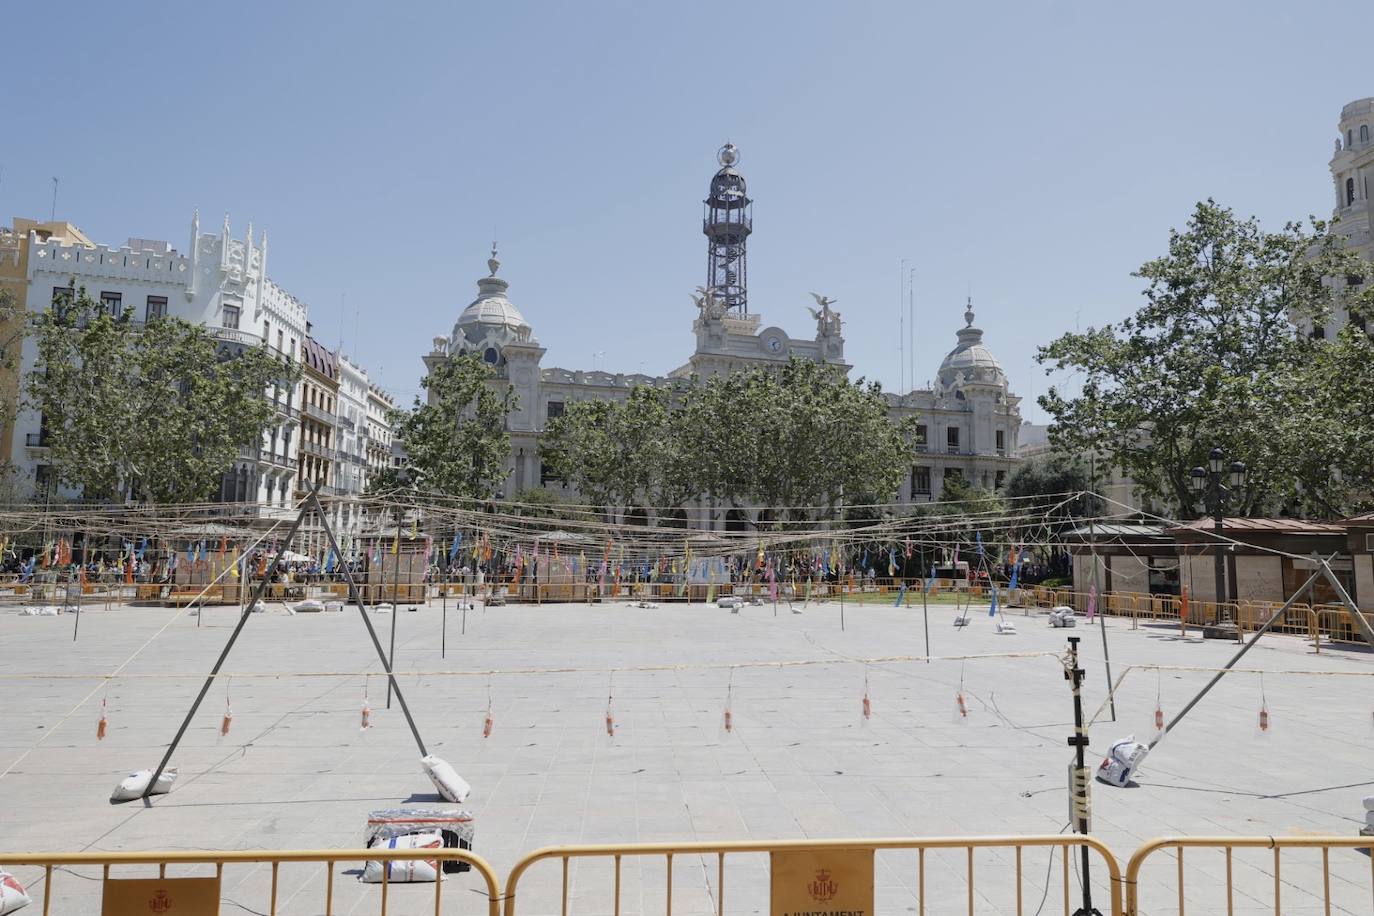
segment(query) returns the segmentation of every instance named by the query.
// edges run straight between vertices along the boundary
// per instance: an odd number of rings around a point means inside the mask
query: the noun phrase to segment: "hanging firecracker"
[[[608,736],[614,737],[614,731],[615,727],[613,711],[613,682],[614,670],[609,674],[608,683],[608,695],[605,716],[605,725]]]
[[[367,682],[365,681],[362,701],[360,730],[366,730],[371,727],[370,718],[371,713],[368,696]]]
[[[871,719],[872,711],[872,706],[869,693],[868,678],[867,671],[865,671],[864,685],[864,689],[862,697],[862,715],[865,720]]]
[[[102,698],[101,705],[101,712],[97,726],[97,740],[103,740],[106,736],[108,724],[107,719],[107,702],[105,698]]]
[[[228,699],[226,697],[226,704],[220,727],[220,736],[227,736],[230,732],[233,715]]]
[[[1260,674],[1261,701],[1258,717],[1258,729],[1260,733],[1267,733],[1270,727],[1270,718],[1267,706],[1267,698],[1265,694],[1263,673]]]
[[[963,691],[960,689],[956,695],[956,703],[958,712],[961,717],[967,717],[968,713],[967,707]]]

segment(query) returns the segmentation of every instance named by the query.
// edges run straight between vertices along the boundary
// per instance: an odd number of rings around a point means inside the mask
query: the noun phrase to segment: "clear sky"
[[[213,227],[227,210],[240,236],[248,220],[270,232],[270,274],[309,305],[318,338],[358,357],[384,385],[407,401],[417,389],[422,355],[473,297],[494,232],[512,295],[548,351],[543,365],[661,374],[683,363],[692,349],[690,291],[705,280],[701,203],[722,142],[737,143],[756,208],[749,271],[751,309],[798,336],[813,334],[810,290],[837,298],[854,372],[898,387],[903,257],[915,268],[915,381],[925,384],[954,340],[967,293],[1031,420],[1044,417],[1029,401],[1048,384],[1033,360],[1035,347],[1067,329],[1115,320],[1137,307],[1140,284],[1129,275],[1207,195],[1275,226],[1290,218],[1329,214],[1334,200],[1327,169],[1341,104],[1374,94],[1368,2],[1003,3],[321,2],[135,3],[9,3],[0,19],[6,53],[0,124],[0,216],[49,216],[53,175],[61,178],[57,213],[103,243],[162,237],[185,251],[193,208]]]

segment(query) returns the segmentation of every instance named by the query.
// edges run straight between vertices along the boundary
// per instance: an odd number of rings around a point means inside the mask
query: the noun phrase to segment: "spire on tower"
[[[744,177],[734,168],[741,159],[739,149],[730,142],[719,149],[716,157],[722,168],[712,177],[708,198],[704,201],[703,232],[708,237],[708,271],[706,290],[716,301],[747,315],[747,239],[752,231],[752,202],[747,195]]]
[[[497,242],[493,239],[491,251],[491,256],[487,262],[490,272],[489,276],[495,277],[501,265],[501,263],[497,256]]]

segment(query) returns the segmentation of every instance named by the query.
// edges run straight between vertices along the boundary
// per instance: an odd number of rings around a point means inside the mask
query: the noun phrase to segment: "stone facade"
[[[548,421],[561,414],[569,403],[586,400],[624,400],[635,385],[671,386],[688,384],[691,375],[705,376],[782,363],[792,357],[829,361],[847,370],[840,314],[819,299],[820,309],[809,309],[817,325],[813,338],[794,338],[781,327],[764,323],[761,314],[730,314],[707,299],[697,301],[698,314],[692,325],[696,346],[684,365],[665,376],[565,369],[541,366],[545,351],[523,314],[508,298],[509,281],[497,275],[501,265],[492,252],[488,275],[478,281],[478,296],[462,311],[448,336],[436,337],[424,362],[428,370],[453,357],[476,353],[496,369],[496,384],[512,386],[519,405],[508,420],[512,450],[504,492],[507,496],[531,487],[551,487],[567,498],[576,498],[563,484],[548,479],[540,461],[539,440]],[[905,503],[937,500],[945,479],[956,475],[985,488],[1000,487],[1016,462],[1017,437],[1020,427],[1019,398],[1011,394],[1004,372],[983,341],[970,303],[955,346],[940,365],[935,387],[888,395],[893,420],[911,415],[925,421],[926,441],[918,446],[922,456],[903,483],[898,498]],[[720,528],[725,521],[701,505],[685,508],[690,522],[700,528]]]

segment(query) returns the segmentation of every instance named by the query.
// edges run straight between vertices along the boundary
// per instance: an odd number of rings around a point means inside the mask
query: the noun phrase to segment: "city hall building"
[[[841,315],[824,296],[807,308],[815,332],[798,337],[749,308],[747,281],[747,241],[752,232],[752,205],[734,146],[728,145],[719,150],[720,169],[712,176],[701,227],[708,240],[708,277],[695,298],[694,345],[682,366],[663,376],[568,369],[543,365],[544,351],[531,324],[508,296],[510,285],[493,248],[488,275],[477,280],[478,296],[462,311],[449,334],[435,338],[424,365],[430,370],[451,358],[475,353],[495,369],[498,384],[510,384],[519,401],[509,418],[511,453],[504,492],[507,497],[527,488],[546,487],[571,500],[577,495],[545,472],[540,456],[540,438],[548,422],[562,414],[570,403],[588,400],[624,400],[635,386],[673,387],[695,376],[703,378],[761,366],[778,366],[793,358],[832,363],[848,371]],[[1019,398],[1011,393],[1002,367],[985,344],[970,301],[964,314],[965,326],[955,332],[956,342],[940,365],[933,388],[886,394],[894,421],[914,416],[918,424],[918,457],[897,494],[903,504],[937,500],[945,481],[957,476],[987,490],[1001,487],[1014,465],[1020,421]],[[660,520],[649,510],[650,521],[711,529],[725,527],[725,511],[700,505],[685,507]]]

